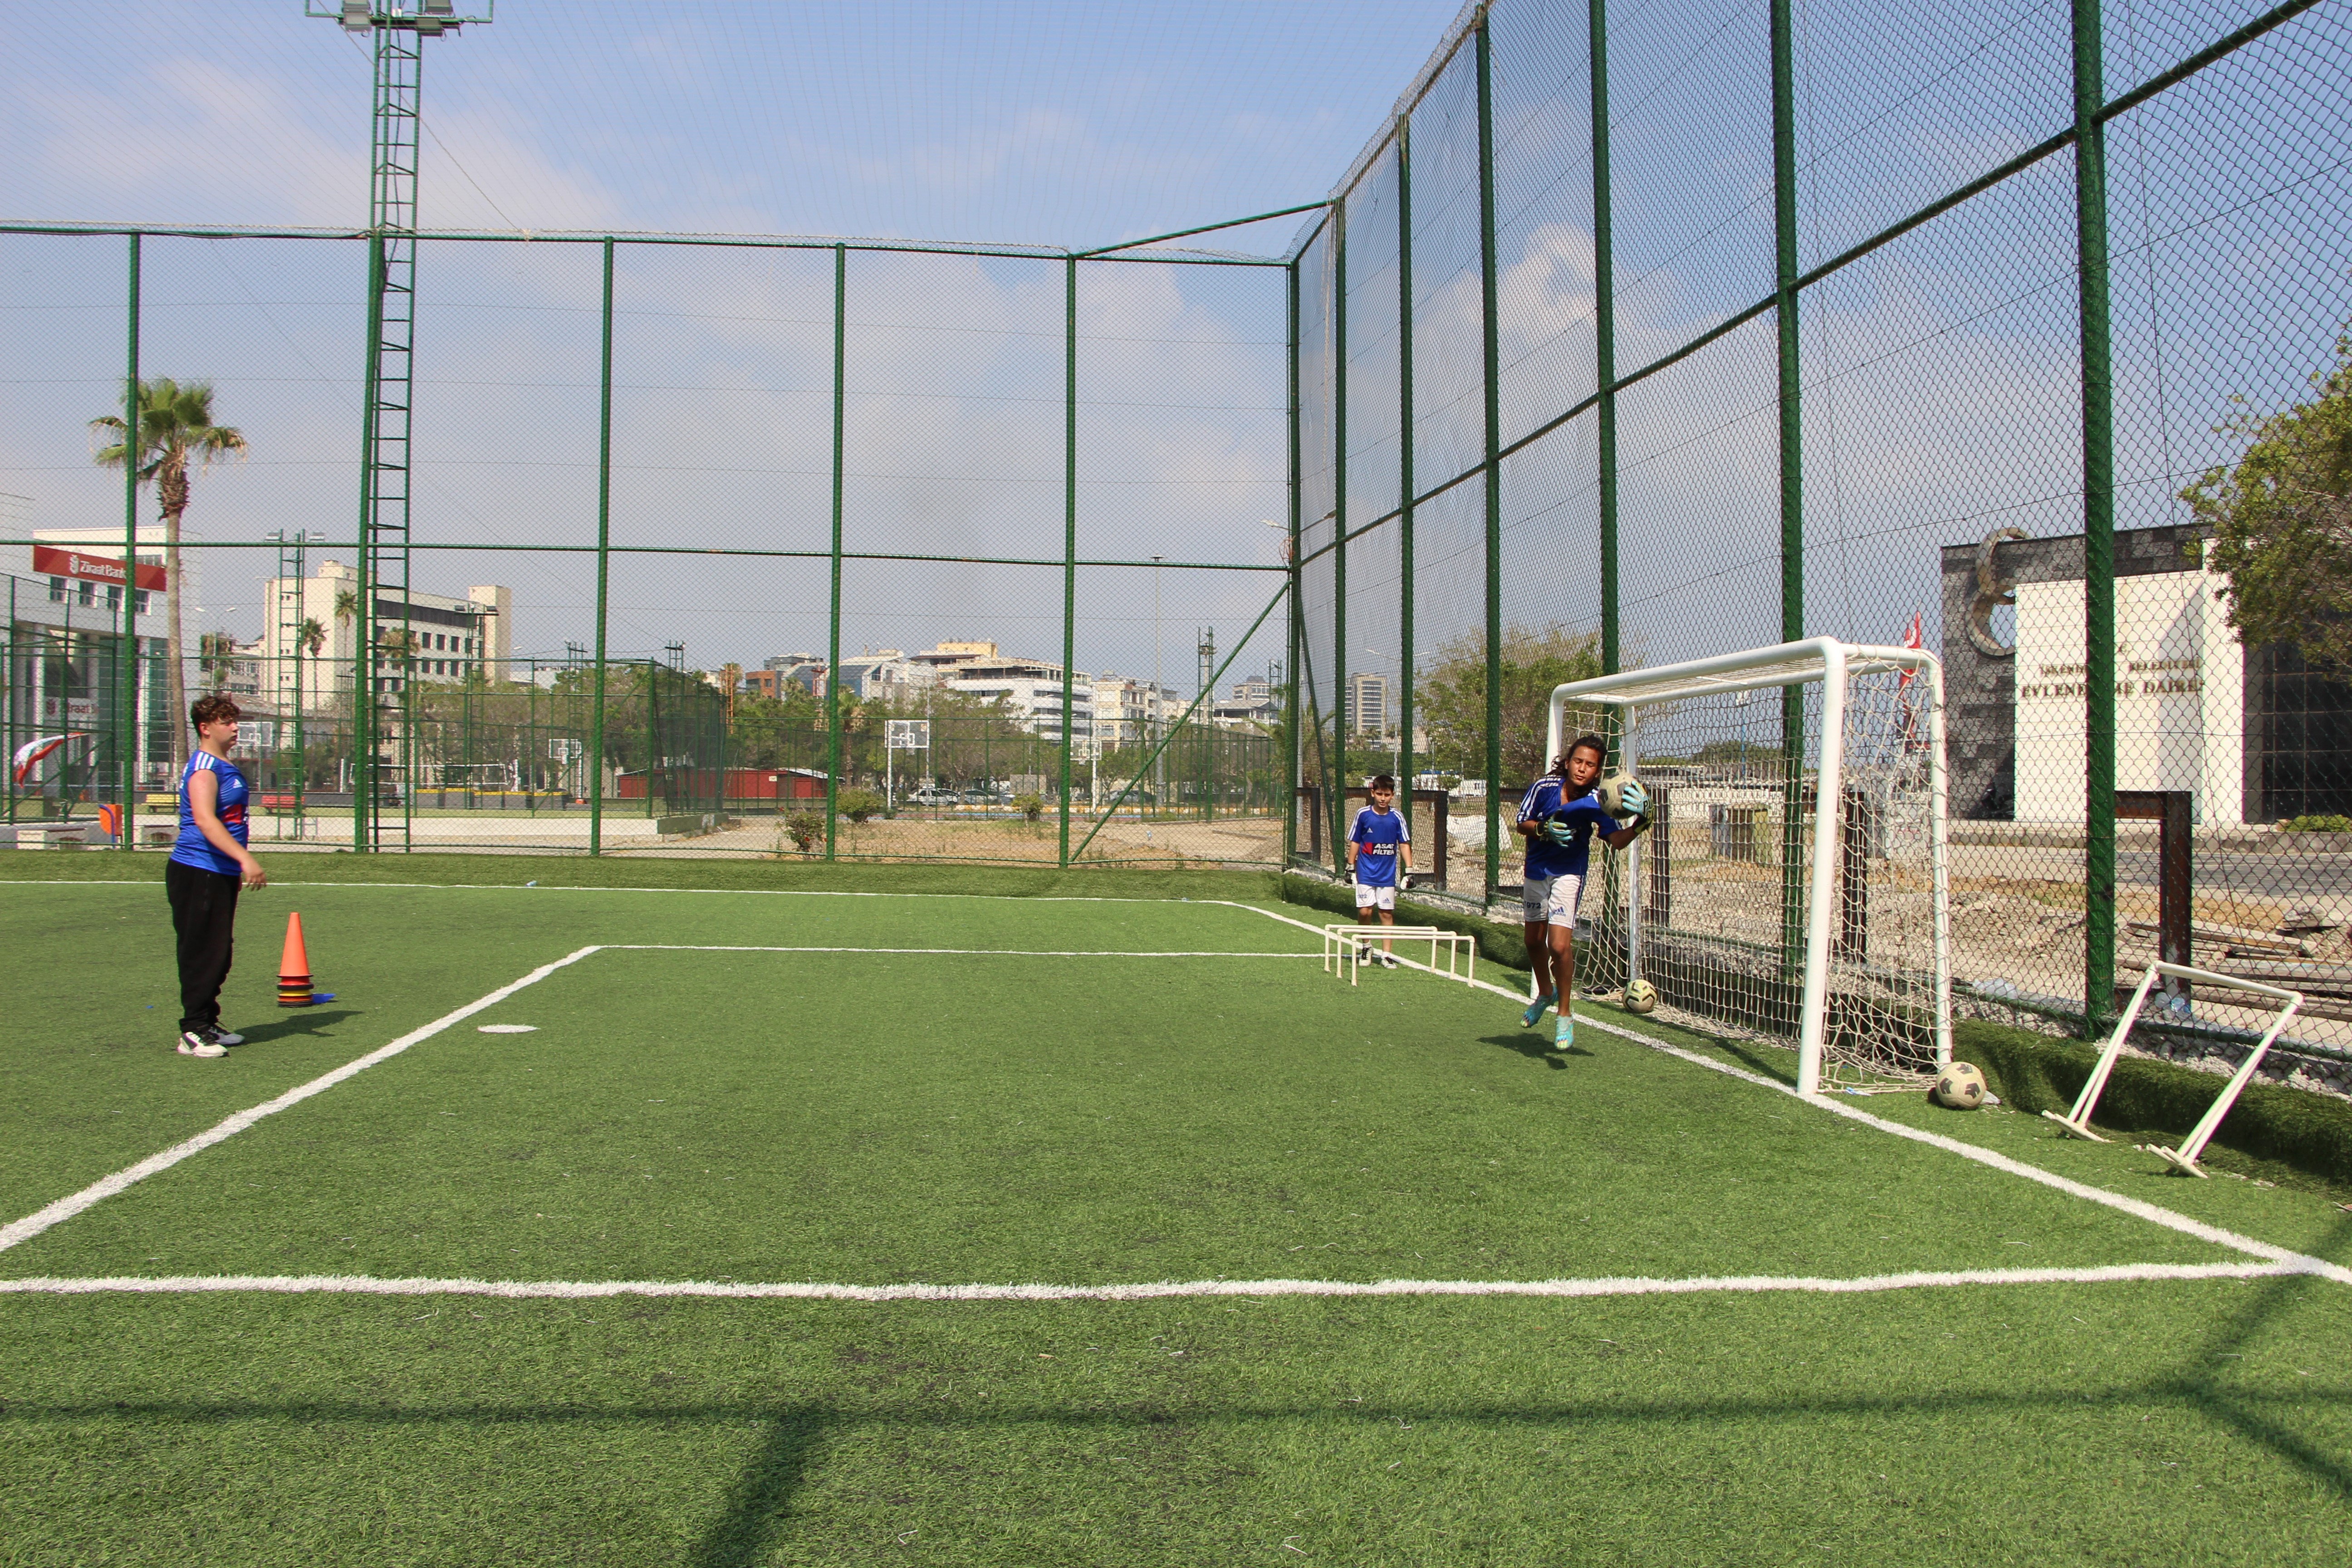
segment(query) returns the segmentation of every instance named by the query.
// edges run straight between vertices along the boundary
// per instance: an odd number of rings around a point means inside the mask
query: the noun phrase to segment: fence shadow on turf
[[[2311,1433],[2341,1430],[2352,1391],[2262,1394],[2225,1387],[2219,1371],[2288,1307],[2340,1286],[2305,1276],[2261,1280],[2243,1310],[2173,1368],[2101,1387],[2002,1388],[1768,1398],[1539,1400],[1505,1404],[1367,1402],[1340,1410],[1323,1404],[1190,1407],[1181,1415],[1155,1404],[1091,1410],[1043,1405],[982,1411],[927,1406],[919,1416],[813,1400],[785,1405],[730,1401],[613,1407],[479,1405],[426,1407],[310,1401],[214,1400],[43,1402],[16,1400],[0,1406],[0,1427],[161,1420],[183,1425],[205,1442],[217,1442],[224,1423],[284,1421],[338,1432],[472,1424],[568,1430],[609,1426],[758,1426],[762,1435],[685,1562],[694,1568],[736,1568],[769,1559],[787,1541],[799,1495],[835,1439],[889,1427],[935,1442],[943,1435],[1034,1426],[1115,1439],[1131,1432],[1168,1433],[1172,1426],[1224,1429],[1239,1436],[1265,1422],[1320,1422],[1383,1432],[1428,1421],[1492,1427],[1557,1426],[1591,1439],[1601,1430],[1680,1429],[1709,1422],[1924,1418],[1939,1422],[1975,1415],[2013,1420],[2095,1407],[2171,1406],[2281,1457],[2345,1505],[2352,1505],[2352,1453],[2330,1454]],[[2285,1424],[2292,1408],[2314,1416],[2304,1431]]]
[[[2205,1347],[2203,1375],[2185,1381],[2182,1396],[2210,1419],[2276,1453],[2352,1504],[2352,1461],[2321,1452],[2307,1438],[2284,1427],[2258,1408],[2246,1394],[2228,1388],[2221,1376],[2229,1362],[2244,1359],[2244,1350],[2284,1308],[2311,1291],[2345,1288],[2308,1277],[2287,1276],[2253,1282],[2252,1298],[2215,1332]],[[2320,1255],[2336,1254],[2352,1237],[2352,1218],[2335,1224]]]

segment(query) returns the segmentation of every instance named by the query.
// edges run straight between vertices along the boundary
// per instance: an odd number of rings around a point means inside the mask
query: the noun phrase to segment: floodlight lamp
[[[364,33],[372,28],[369,0],[341,0],[339,21],[344,30],[351,33]]]
[[[455,16],[454,0],[422,0],[421,15],[426,17],[450,18]]]

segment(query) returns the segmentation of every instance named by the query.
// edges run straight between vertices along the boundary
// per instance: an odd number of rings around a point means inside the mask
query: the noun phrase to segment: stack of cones
[[[315,1001],[299,914],[291,911],[286,935],[278,984],[278,1003],[282,1007],[307,1006]]]

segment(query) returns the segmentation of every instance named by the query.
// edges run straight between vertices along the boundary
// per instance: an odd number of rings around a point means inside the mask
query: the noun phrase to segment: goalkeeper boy
[[[1360,923],[1394,925],[1400,860],[1404,870],[1412,869],[1409,825],[1402,815],[1394,810],[1395,781],[1386,773],[1370,779],[1367,792],[1370,803],[1357,813],[1348,837],[1348,855]],[[1391,940],[1383,938],[1382,952],[1373,955],[1367,942],[1363,952],[1389,969],[1395,969]]]
[[[1566,1050],[1573,1042],[1572,996],[1574,927],[1592,839],[1596,833],[1612,848],[1622,848],[1648,828],[1646,791],[1630,780],[1623,787],[1622,805],[1633,820],[1624,826],[1604,810],[1595,785],[1606,754],[1605,743],[1597,734],[1579,737],[1554,768],[1528,789],[1520,805],[1515,829],[1528,841],[1523,889],[1524,936],[1538,994],[1522,1016],[1524,1026],[1537,1028],[1547,1007],[1557,1005],[1556,1047]]]

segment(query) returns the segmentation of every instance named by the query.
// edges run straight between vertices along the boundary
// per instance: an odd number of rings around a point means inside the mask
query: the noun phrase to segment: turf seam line
[[[22,1218],[0,1227],[0,1250],[10,1248],[200,1152],[422,1042],[600,950],[597,944],[577,950],[414,1031],[260,1104],[231,1115],[204,1131],[109,1175]]]
[[[2291,1261],[2188,1264],[2157,1263],[2051,1268],[1905,1272],[1856,1278],[1740,1276],[1664,1279],[1631,1277],[1524,1280],[1428,1280],[1213,1279],[1078,1286],[1041,1283],[854,1285],[819,1282],[769,1283],[690,1280],[517,1281],[454,1278],[383,1278],[365,1276],[211,1276],[0,1279],[0,1294],[173,1294],[213,1293],[417,1295],[446,1294],[520,1299],[590,1299],[625,1296],[917,1302],[1130,1300],[1193,1297],[1504,1296],[1563,1298],[1781,1292],[1853,1294],[1955,1287],[2210,1280],[2282,1277],[2309,1272]]]
[[[1902,1138],[1927,1145],[2212,1244],[2294,1267],[2292,1270],[2352,1285],[2352,1269],[2204,1223],[2145,1201],[2094,1187],[1961,1141],[1889,1121],[1823,1096],[1804,1096],[1790,1086],[1681,1048],[1664,1041],[1597,1018],[1579,1016],[1586,1025],[1709,1070],[1775,1091],[1799,1102]],[[1461,982],[1517,1001],[1520,995],[1483,980]],[[1262,909],[1253,911],[1318,934],[1320,929]],[[1401,959],[1414,968],[1443,976],[1444,972]]]

